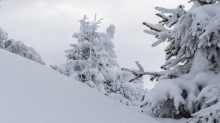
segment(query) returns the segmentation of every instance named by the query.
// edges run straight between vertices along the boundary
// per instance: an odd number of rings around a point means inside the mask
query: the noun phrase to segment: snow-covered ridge
[[[0,76],[1,79],[0,84],[0,101],[1,99],[0,108],[1,109],[0,116],[0,122],[3,123],[144,123],[148,122],[153,123],[159,123],[148,116],[141,114],[139,110],[131,108],[109,97],[104,95],[93,89],[88,87],[80,82],[67,77],[53,70],[28,59],[26,59],[15,54],[8,52],[4,50],[0,49],[0,54],[3,59],[0,59],[0,69],[1,67]]]

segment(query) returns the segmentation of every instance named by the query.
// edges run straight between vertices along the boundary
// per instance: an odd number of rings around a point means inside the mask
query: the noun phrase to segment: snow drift
[[[129,107],[104,95],[93,89],[88,87],[80,82],[72,79],[40,64],[11,53],[4,50],[0,49],[0,54],[3,59],[0,59],[0,69],[1,67],[0,76],[1,79],[0,84],[0,101],[1,99],[0,108],[1,109],[0,116],[0,122],[3,123],[146,123],[146,121],[153,123],[158,123],[147,115],[141,114],[139,110]]]

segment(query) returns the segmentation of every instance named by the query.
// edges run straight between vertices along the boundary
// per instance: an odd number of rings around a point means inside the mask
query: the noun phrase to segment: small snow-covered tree
[[[204,88],[209,86],[214,83],[220,83],[220,46],[220,3],[216,0],[192,0],[193,5],[189,11],[184,10],[184,5],[180,5],[175,9],[169,9],[158,7],[154,8],[162,13],[155,14],[164,20],[155,25],[146,22],[142,23],[152,30],[144,30],[144,32],[156,36],[159,40],[152,44],[153,48],[164,41],[170,42],[165,49],[166,55],[166,63],[160,67],[165,71],[157,72],[148,72],[151,76],[151,80],[155,79],[159,81],[152,90],[151,90],[145,95],[145,99],[142,105],[144,111],[152,110],[156,116],[160,117],[183,118],[181,117],[189,118],[196,112],[202,109],[201,106],[204,102],[196,98]],[[214,102],[209,105],[215,104],[218,102]],[[172,15],[166,15],[170,13]],[[216,80],[210,80],[214,78]]]
[[[71,44],[72,49],[66,51],[67,55],[67,60],[65,64],[58,66],[55,65],[50,67],[56,70],[65,75],[73,77],[73,78],[82,82],[90,86],[91,87],[96,88],[101,92],[129,105],[132,105],[138,101],[142,100],[144,92],[143,85],[142,81],[138,81],[130,83],[128,82],[131,77],[134,77],[129,73],[115,68],[120,68],[116,60],[117,56],[115,55],[114,46],[112,40],[114,37],[115,30],[115,26],[111,25],[106,29],[106,33],[97,32],[98,25],[100,24],[102,19],[96,21],[96,16],[93,22],[86,21],[87,17],[85,16],[80,22],[80,29],[79,33],[73,33],[73,37],[77,39],[78,42],[75,44]]]
[[[4,41],[8,39],[8,35],[0,26],[0,48],[3,49],[4,49],[5,45],[4,47]]]
[[[23,42],[21,41],[16,41],[13,39],[9,39],[8,41],[8,35],[0,26],[0,48],[11,52],[19,55],[34,61],[39,63],[45,65],[45,62],[44,61],[38,53],[38,52],[35,51],[34,48],[25,46]]]
[[[45,62],[44,61],[39,54],[34,48],[25,46],[23,42],[21,41],[16,41],[13,39],[9,39],[11,40],[8,40],[4,42],[5,50],[6,50],[19,55],[34,61],[39,63],[45,65]]]

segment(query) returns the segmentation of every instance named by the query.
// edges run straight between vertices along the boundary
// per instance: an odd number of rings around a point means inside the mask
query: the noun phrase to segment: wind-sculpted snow
[[[147,123],[145,122],[153,123],[157,123],[159,122],[148,116],[143,114],[138,110],[128,106],[116,101],[109,97],[104,95],[93,89],[88,87],[84,84],[66,76],[59,73],[51,69],[37,63],[1,49],[0,50],[0,55],[5,59],[0,59],[0,79],[1,77],[0,86],[0,101],[1,99],[0,108],[0,123]]]

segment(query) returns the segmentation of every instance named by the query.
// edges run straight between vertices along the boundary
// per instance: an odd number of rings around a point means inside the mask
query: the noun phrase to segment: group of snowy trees
[[[96,16],[93,22],[86,21],[87,17],[85,15],[84,18],[78,22],[80,22],[80,29],[79,33],[73,33],[73,37],[77,39],[78,42],[75,44],[71,44],[72,49],[66,51],[67,55],[66,54],[67,59],[65,63],[59,66],[55,65],[51,65],[51,68],[58,71],[63,74],[71,77],[79,81],[84,83],[93,88],[95,88],[101,92],[114,98],[119,101],[127,104],[128,105],[138,105],[138,102],[142,101],[145,92],[143,88],[143,82],[141,78],[133,82],[128,81],[134,76],[128,72],[119,70],[119,63],[115,60],[117,57],[114,50],[114,45],[112,41],[114,37],[115,30],[115,26],[111,25],[106,29],[106,33],[97,32],[98,25],[100,24],[102,19],[96,21]]]
[[[166,63],[160,67],[165,71],[157,72],[145,72],[142,66],[136,61],[139,70],[119,69],[119,65],[116,60],[117,57],[114,50],[114,45],[112,41],[114,38],[115,26],[111,25],[107,28],[105,33],[101,32],[96,32],[102,19],[96,21],[96,16],[93,22],[87,21],[86,15],[80,22],[80,31],[72,36],[77,39],[77,44],[71,44],[72,49],[66,50],[67,62],[59,66],[51,64],[51,68],[65,75],[73,78],[87,85],[100,91],[100,92],[128,105],[140,105],[145,113],[151,111],[157,117],[180,119],[178,118],[189,118],[188,123],[215,123],[220,122],[220,4],[219,0],[190,0],[193,4],[190,10],[186,11],[183,4],[174,9],[169,9],[158,7],[154,8],[162,13],[155,14],[163,20],[156,24],[151,24],[146,22],[142,23],[152,30],[144,30],[144,32],[155,36],[159,40],[152,44],[153,48],[164,41],[170,42],[165,49],[166,55]],[[26,46],[20,41],[8,40],[8,34],[0,28],[0,48],[14,53],[40,63],[45,64],[39,54],[32,48]],[[143,87],[143,75],[150,75],[152,81],[157,80],[155,87],[146,93]]]
[[[34,61],[39,63],[45,65],[45,62],[44,61],[38,53],[38,52],[35,51],[34,48],[25,46],[23,42],[21,41],[16,41],[13,39],[8,39],[8,35],[0,26],[0,49],[3,49],[19,55]]]
[[[176,9],[169,9],[158,7],[154,8],[162,13],[155,14],[163,19],[156,25],[145,22],[143,24],[150,28],[152,30],[144,30],[144,32],[155,36],[159,39],[152,46],[156,46],[161,43],[166,41],[170,44],[165,48],[166,56],[166,63],[160,67],[165,71],[157,72],[146,72],[145,74],[151,75],[151,80],[155,79],[158,81],[152,90],[148,91],[141,106],[144,112],[152,111],[155,116],[167,118],[173,118],[177,119],[182,118],[192,118],[187,122],[194,123],[207,123],[205,122],[214,123],[220,122],[220,50],[220,3],[216,0],[190,0],[194,3],[190,10],[186,11],[183,5],[179,5]]]

